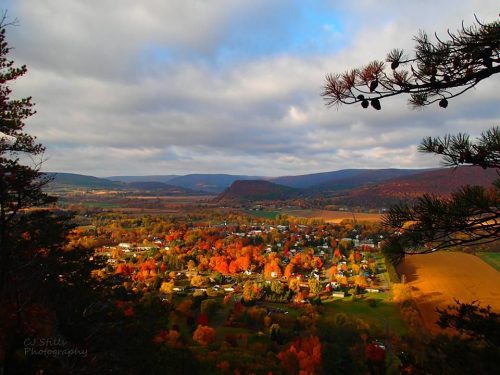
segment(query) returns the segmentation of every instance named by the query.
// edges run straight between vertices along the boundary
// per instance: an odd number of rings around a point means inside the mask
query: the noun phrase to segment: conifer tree
[[[469,27],[463,26],[455,33],[448,31],[449,40],[440,39],[437,35],[434,42],[423,30],[414,38],[416,45],[413,57],[408,57],[404,51],[395,49],[388,54],[386,60],[390,67],[383,61],[374,61],[360,69],[355,69],[339,74],[328,74],[322,95],[329,106],[360,103],[363,108],[372,107],[377,110],[381,109],[381,101],[392,96],[408,95],[410,104],[415,107],[423,107],[437,102],[441,108],[447,108],[451,99],[466,92],[488,77],[500,72],[500,21],[482,23],[476,17],[476,24]],[[385,241],[384,249],[397,263],[406,254],[427,253],[459,245],[491,243],[500,240],[500,179],[489,189],[476,186],[465,186],[448,197],[425,194],[413,202],[404,202],[390,208],[384,219],[384,225],[393,235]],[[444,165],[450,167],[471,166],[500,169],[500,127],[493,127],[485,132],[476,140],[471,140],[469,135],[462,133],[440,137],[423,138],[418,151],[437,154],[442,157]]]
[[[6,40],[6,27],[14,25],[17,21],[7,22],[7,12],[4,12],[0,20],[0,291],[3,291],[12,275],[13,267],[17,256],[16,251],[23,239],[23,229],[20,225],[25,219],[23,211],[31,207],[43,205],[55,200],[42,191],[43,186],[48,183],[49,179],[43,176],[40,171],[44,148],[35,138],[24,131],[25,121],[35,113],[31,97],[16,99],[12,99],[12,90],[8,85],[27,73],[27,66],[16,67],[8,55],[11,50]]]
[[[500,72],[500,21],[481,23],[476,17],[476,24],[469,27],[463,26],[455,33],[448,31],[449,40],[442,40],[436,35],[436,41],[432,41],[427,33],[423,31],[413,38],[416,43],[414,56],[409,57],[404,50],[394,49],[386,56],[386,62],[376,60],[359,69],[353,69],[340,74],[327,74],[322,94],[328,106],[360,103],[363,108],[372,107],[377,110],[381,110],[381,101],[386,98],[398,95],[409,95],[409,103],[416,108],[436,103],[443,108],[448,108],[449,100],[475,87],[483,80]]]

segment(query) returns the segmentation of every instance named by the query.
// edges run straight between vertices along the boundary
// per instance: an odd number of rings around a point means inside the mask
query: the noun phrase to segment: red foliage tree
[[[211,343],[215,340],[216,334],[216,332],[214,328],[208,326],[198,325],[197,329],[194,331],[193,336],[193,340],[203,346],[205,346]]]
[[[280,360],[286,372],[290,374],[313,375],[319,372],[321,364],[321,344],[317,336],[309,336],[311,337],[297,339],[285,350],[277,354],[277,356]]]

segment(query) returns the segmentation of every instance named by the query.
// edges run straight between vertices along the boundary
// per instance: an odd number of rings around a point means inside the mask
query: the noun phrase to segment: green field
[[[271,219],[275,219],[276,217],[280,212],[274,211],[261,211],[249,210],[245,210],[245,213],[252,216],[263,218]]]
[[[340,325],[345,324],[345,320],[357,323],[363,323],[369,326],[370,331],[383,333],[388,332],[396,333],[398,335],[404,335],[407,331],[406,326],[401,315],[399,306],[384,300],[385,295],[381,292],[380,295],[374,295],[362,300],[349,301],[347,300],[337,300],[323,303],[324,312],[320,322],[323,326]],[[370,305],[369,298],[375,301]]]
[[[81,205],[85,207],[92,208],[101,208],[106,209],[119,208],[121,207],[119,204],[110,202],[93,201],[91,202],[81,202]]]
[[[481,259],[490,265],[498,271],[500,271],[500,252],[479,252],[477,253],[476,253]]]

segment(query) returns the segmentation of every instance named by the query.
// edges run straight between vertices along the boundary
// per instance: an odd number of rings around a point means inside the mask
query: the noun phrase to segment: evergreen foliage
[[[377,110],[381,110],[381,100],[393,96],[403,94],[409,95],[409,103],[414,107],[420,107],[436,103],[442,108],[447,108],[451,99],[469,90],[485,79],[500,72],[500,21],[482,23],[476,17],[476,24],[468,27],[463,25],[456,33],[448,32],[449,40],[442,40],[435,34],[436,41],[432,41],[428,34],[422,30],[413,40],[416,42],[414,56],[410,57],[403,50],[395,49],[388,53],[385,61],[373,61],[361,68],[347,71],[341,74],[327,74],[322,94],[328,106],[360,103],[363,108],[371,107]]]

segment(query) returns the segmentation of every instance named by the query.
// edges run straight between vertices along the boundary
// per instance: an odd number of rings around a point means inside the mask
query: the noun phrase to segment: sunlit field
[[[479,301],[483,306],[490,305],[494,311],[500,311],[500,273],[477,256],[460,252],[439,252],[435,254],[407,256],[398,269],[400,273],[405,275],[407,281],[412,288],[412,293],[424,320],[430,330],[438,330],[436,323],[438,316],[435,307],[443,308],[454,303],[454,298],[464,302]]]
[[[339,223],[344,220],[353,220],[362,221],[379,222],[382,216],[381,214],[373,213],[356,213],[345,211],[316,210],[315,210],[286,210],[282,213],[292,216],[315,219],[321,219],[327,222],[332,223]]]

